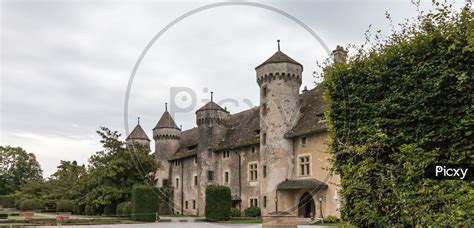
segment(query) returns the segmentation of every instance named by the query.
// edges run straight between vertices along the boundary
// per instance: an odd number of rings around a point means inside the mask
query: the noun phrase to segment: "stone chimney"
[[[346,62],[347,58],[347,55],[348,51],[342,47],[338,45],[334,51],[333,50],[331,56],[335,64],[340,63]]]

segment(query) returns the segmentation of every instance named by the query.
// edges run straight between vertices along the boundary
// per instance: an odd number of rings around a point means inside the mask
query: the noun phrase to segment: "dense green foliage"
[[[386,226],[397,224],[456,226],[468,226],[474,224],[474,193],[472,181],[449,180],[434,180],[424,177],[424,170],[428,165],[441,164],[472,164],[474,145],[473,81],[474,71],[474,59],[473,14],[467,9],[456,12],[446,6],[439,6],[435,11],[420,15],[416,24],[403,24],[401,31],[379,42],[367,51],[362,49],[346,63],[339,63],[326,67],[324,72],[327,103],[327,114],[331,137],[331,151],[334,156],[334,169],[341,177],[343,202],[342,217],[356,226]]]
[[[1,195],[0,198],[0,206],[1,204],[3,208],[14,208],[15,204],[15,196],[12,194],[8,195]]]
[[[148,185],[137,185],[133,187],[132,194],[132,220],[145,221],[152,222],[156,220],[156,216],[158,212],[159,208],[159,197],[158,190],[156,187]]]
[[[116,208],[116,215],[119,216],[123,216],[124,212],[124,208],[128,202],[121,202],[123,203],[119,203]]]
[[[57,212],[73,212],[74,210],[74,202],[70,200],[61,200],[57,202]]]
[[[252,207],[247,208],[244,210],[244,214],[248,217],[259,217],[261,215],[261,211],[259,207],[252,206]]]
[[[132,202],[127,202],[123,207],[123,211],[122,216],[127,217],[131,217],[132,211]]]
[[[40,166],[34,154],[28,153],[20,147],[0,146],[0,195],[4,195],[13,193],[19,189],[20,185],[23,184],[29,180],[42,180],[42,171]]]
[[[240,210],[237,208],[231,208],[230,211],[230,217],[240,217],[241,215]]]
[[[104,210],[104,215],[111,216],[109,215],[114,215],[116,211],[116,205],[114,204],[107,204],[109,205],[105,205]]]
[[[205,216],[207,220],[214,221],[222,221],[229,220],[230,216],[231,202],[231,192],[229,187],[218,185],[211,185],[207,186],[205,194],[206,194],[205,212]]]
[[[84,211],[86,215],[95,215],[94,211],[93,206],[89,205],[87,205],[86,204],[85,209]]]
[[[35,211],[38,207],[38,201],[35,199],[26,199],[21,201],[20,208],[21,211]]]
[[[323,222],[326,223],[334,223],[338,222],[338,220],[335,216],[331,215],[329,215],[325,217],[324,218]]]

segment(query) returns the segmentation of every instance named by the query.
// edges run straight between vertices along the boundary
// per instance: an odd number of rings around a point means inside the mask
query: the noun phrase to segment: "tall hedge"
[[[135,185],[132,190],[132,220],[145,221],[152,222],[156,220],[156,216],[159,210],[159,201],[158,190],[156,187],[147,185]]]
[[[220,221],[229,220],[230,216],[231,204],[231,192],[229,187],[217,185],[211,185],[206,187],[206,193],[205,216],[207,220],[214,221]]]
[[[15,204],[15,196],[12,194],[8,195],[1,195],[0,198],[0,205],[4,208],[14,208]]]
[[[326,67],[324,73],[325,79],[324,84],[327,100],[327,111],[331,141],[331,151],[334,156],[334,168],[341,177],[343,202],[342,213],[343,218],[353,224],[361,226],[384,226],[398,224],[456,226],[468,226],[474,223],[474,193],[472,181],[452,180],[433,180],[426,177],[424,171],[429,164],[472,164],[474,147],[474,115],[473,111],[474,43],[472,13],[465,9],[456,13],[447,6],[440,6],[436,10],[420,16],[415,24],[403,24],[401,31],[378,43],[372,49],[360,50],[346,63],[341,63]]]
[[[71,214],[74,210],[75,205],[73,201],[69,200],[62,200],[58,201],[56,206],[57,212],[71,212]]]

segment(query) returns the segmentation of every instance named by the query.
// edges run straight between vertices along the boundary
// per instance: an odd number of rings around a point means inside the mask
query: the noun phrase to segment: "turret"
[[[148,150],[150,150],[150,140],[141,126],[138,117],[138,123],[126,139],[126,143],[128,147],[138,144],[144,147]]]
[[[179,142],[181,135],[181,129],[179,129],[170,114],[167,110],[167,103],[165,103],[165,111],[156,125],[153,129],[153,138],[155,141],[155,151],[154,155],[160,164],[161,165],[160,170],[157,175],[158,182],[158,186],[161,187],[167,183],[163,180],[169,180],[169,163],[168,161],[171,157],[179,148]]]
[[[256,72],[257,82],[260,88],[260,155],[259,170],[266,169],[266,177],[259,171],[259,179],[255,181],[260,183],[261,201],[267,199],[266,208],[262,208],[264,214],[275,211],[276,186],[285,180],[293,178],[293,160],[294,154],[291,140],[285,138],[285,133],[292,129],[298,119],[299,111],[299,92],[302,81],[302,76],[303,66],[299,63],[288,56],[280,50],[280,44],[278,40],[278,51],[263,63],[256,67]]]

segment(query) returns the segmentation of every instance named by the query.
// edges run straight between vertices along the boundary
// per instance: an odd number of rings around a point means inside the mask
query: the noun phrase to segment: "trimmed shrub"
[[[90,205],[86,205],[85,207],[85,211],[84,209],[86,215],[94,215],[94,211],[92,206]]]
[[[57,212],[71,212],[71,214],[74,210],[74,202],[70,200],[61,200],[59,201],[58,201],[56,206]]]
[[[323,219],[324,224],[325,223],[334,223],[338,222],[338,220],[335,216],[331,215],[329,215],[327,216]]]
[[[15,206],[15,199],[14,195],[4,195],[0,196],[0,205],[4,206],[2,207],[5,208],[14,208]]]
[[[14,207],[15,209],[20,210],[21,208],[21,204],[23,200],[26,200],[21,198],[16,200],[15,199]]]
[[[259,207],[252,206],[252,207],[247,208],[244,210],[244,214],[248,217],[259,217],[261,213],[261,211]]]
[[[241,215],[240,210],[237,208],[231,208],[230,211],[230,217],[240,217]]]
[[[104,207],[104,215],[109,215],[107,216],[114,215],[116,211],[116,204],[112,204],[114,203],[110,204],[109,204]]]
[[[123,207],[123,211],[122,216],[127,217],[131,217],[132,211],[132,202],[126,202],[126,203]]]
[[[38,204],[37,200],[33,199],[26,199],[22,201],[21,200],[20,209],[22,211],[35,211],[37,209],[38,205]]]
[[[83,215],[85,211],[85,205],[81,204],[78,204],[74,206],[74,211],[73,213],[77,215]]]
[[[124,208],[128,202],[121,202],[123,203],[119,203],[116,208],[116,215],[119,216],[124,216]]]
[[[132,190],[132,219],[139,221],[146,221],[151,222],[155,221],[159,208],[159,199],[158,190],[155,186],[141,185],[135,185]]]
[[[207,220],[214,221],[222,221],[229,220],[230,216],[231,204],[231,192],[229,188],[225,186],[215,185],[211,185],[206,188],[206,193],[205,216]]]

